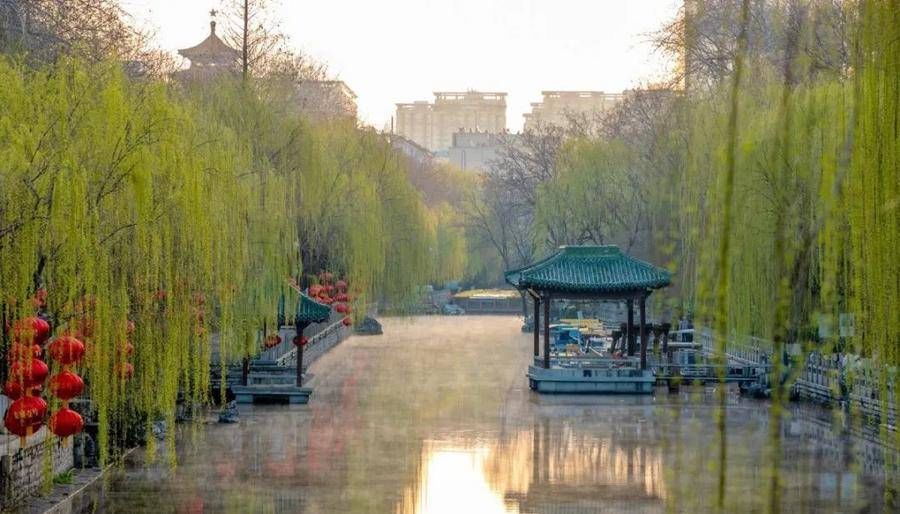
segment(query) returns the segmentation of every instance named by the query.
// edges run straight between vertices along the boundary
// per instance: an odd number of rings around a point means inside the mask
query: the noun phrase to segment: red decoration
[[[34,296],[31,300],[33,306],[37,309],[41,308],[46,307],[47,303],[48,293],[45,288],[39,288],[36,292]]]
[[[31,345],[27,345],[20,343],[13,343],[10,348],[8,354],[8,359],[10,363],[21,361],[26,361],[30,359],[41,359],[42,351],[40,346],[36,344]]]
[[[18,321],[14,324],[13,336],[15,340],[21,343],[42,344],[49,338],[50,332],[50,327],[48,322],[43,319],[36,316],[32,316]]]
[[[347,287],[347,282],[343,280],[338,280],[335,284],[337,290],[342,292],[346,291]]]
[[[10,368],[10,376],[12,379],[22,383],[26,389],[29,389],[41,385],[47,377],[49,373],[49,367],[42,360],[33,358],[30,362],[24,361],[14,362]]]
[[[282,339],[279,334],[271,334],[266,337],[264,345],[268,349],[273,348],[281,343]]]
[[[3,390],[4,394],[12,400],[16,400],[21,397],[23,393],[22,384],[15,380],[7,380],[4,384]]]
[[[317,296],[321,293],[322,289],[323,288],[319,285],[311,285],[308,289],[308,295],[312,297],[316,297]]]
[[[49,389],[52,395],[66,402],[78,396],[83,392],[84,386],[83,380],[76,374],[69,371],[63,371],[50,378]]]
[[[309,341],[307,336],[295,336],[292,341],[295,346],[305,346]]]
[[[335,300],[339,302],[348,302],[349,298],[347,294],[342,292],[336,295],[335,296]]]
[[[122,362],[118,367],[118,372],[119,376],[125,380],[131,379],[134,373],[134,367],[131,363],[127,362]]]
[[[77,321],[76,334],[80,337],[85,339],[89,339],[93,337],[94,333],[94,320],[89,318],[82,318]]]
[[[336,312],[343,314],[346,314],[348,311],[348,307],[347,305],[342,303],[337,303],[334,308]]]
[[[51,357],[58,362],[64,365],[68,365],[75,364],[83,358],[85,351],[85,344],[75,337],[69,335],[65,335],[60,337],[55,338],[53,342],[48,346],[48,350]]]
[[[4,418],[4,425],[8,431],[23,438],[31,435],[36,429],[40,427],[47,412],[47,404],[43,399],[38,396],[25,396],[16,400],[10,405]]]
[[[84,423],[82,416],[77,412],[67,407],[63,407],[51,416],[48,424],[51,432],[61,438],[65,438],[78,433],[83,429]]]
[[[134,351],[134,345],[129,341],[127,340],[121,343],[117,349],[117,351],[123,354],[127,357],[133,355]]]
[[[352,319],[348,316],[347,316],[343,318],[342,322],[344,326],[350,326],[352,323]]]

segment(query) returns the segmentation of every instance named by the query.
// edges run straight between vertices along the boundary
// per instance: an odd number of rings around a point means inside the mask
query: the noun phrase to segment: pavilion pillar
[[[664,323],[662,326],[662,354],[668,358],[668,342],[669,332],[672,326],[668,323]]]
[[[533,297],[534,308],[533,325],[533,353],[534,357],[538,357],[540,350],[540,305],[541,303],[539,297]]]
[[[647,331],[646,328],[646,296],[642,296],[639,300],[640,320],[640,338],[641,342],[640,355],[641,370],[647,369],[647,352],[649,344]]]
[[[304,345],[299,343],[301,342],[303,336],[303,332],[308,325],[308,323],[296,323],[296,335],[297,339],[295,344],[296,348],[296,383],[297,387],[302,387],[303,363],[303,357]]]
[[[635,336],[634,331],[634,303],[633,299],[629,299],[626,301],[627,311],[626,338],[624,347],[628,356],[634,356],[634,340]]]
[[[544,368],[549,370],[550,364],[550,306],[551,300],[549,295],[542,300],[544,311]]]

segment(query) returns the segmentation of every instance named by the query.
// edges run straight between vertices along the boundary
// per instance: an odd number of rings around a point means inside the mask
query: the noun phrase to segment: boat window
[[[583,377],[591,377],[592,375],[592,370],[583,370]]]

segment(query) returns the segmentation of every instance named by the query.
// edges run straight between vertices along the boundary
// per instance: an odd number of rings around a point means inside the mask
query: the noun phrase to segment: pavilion
[[[506,281],[518,290],[529,295],[534,301],[534,357],[539,357],[540,313],[542,304],[544,321],[543,368],[550,369],[550,305],[553,300],[618,300],[626,303],[628,320],[626,327],[626,337],[629,342],[635,336],[634,315],[634,303],[639,305],[640,369],[647,370],[648,334],[646,320],[646,300],[654,290],[668,286],[672,275],[666,270],[627,255],[614,245],[593,246],[562,246],[551,256],[522,268],[505,272]]]

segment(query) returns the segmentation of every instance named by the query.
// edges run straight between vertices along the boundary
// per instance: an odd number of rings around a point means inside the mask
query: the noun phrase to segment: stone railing
[[[894,387],[897,382],[896,369],[885,370],[871,360],[859,358],[850,354],[840,354],[824,355],[813,350],[805,355],[802,368],[791,385],[792,391],[802,397],[828,404],[842,404],[852,408],[857,408],[866,415],[877,417],[892,427],[896,427],[897,420],[896,411],[897,392]],[[745,337],[738,340],[727,341],[726,350],[729,359],[742,363],[757,364],[767,364],[773,361],[772,343],[757,337]],[[695,331],[704,352],[711,354],[716,353],[716,342],[710,329]]]
[[[309,337],[309,342],[304,346],[303,359],[304,368],[308,366],[319,357],[350,335],[351,328],[344,326],[341,319],[332,322]],[[291,343],[291,349],[283,354],[274,361],[278,364],[287,367],[296,366],[297,350],[295,346]]]

